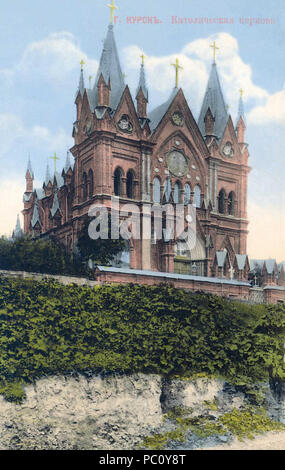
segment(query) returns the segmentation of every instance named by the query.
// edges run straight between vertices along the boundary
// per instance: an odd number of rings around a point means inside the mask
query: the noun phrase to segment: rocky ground
[[[213,379],[181,380],[164,380],[158,375],[135,374],[128,376],[123,375],[97,376],[88,375],[48,377],[38,380],[35,385],[26,386],[26,399],[20,404],[10,403],[0,396],[0,450],[33,449],[53,449],[132,450],[139,448],[148,436],[161,435],[175,431],[176,427],[173,421],[164,418],[169,411],[178,408],[191,409],[192,416],[204,416],[214,420],[219,416],[233,409],[242,409],[246,401],[245,396],[226,384],[223,380]],[[187,432],[185,442],[170,440],[167,444],[167,449],[199,449],[204,448],[227,449],[247,449],[252,448],[285,449],[285,432],[271,433],[259,437],[254,440],[241,442],[234,440],[231,434],[199,438],[191,431]],[[266,389],[268,414],[276,420],[284,421],[283,401],[273,396],[268,385]],[[211,406],[215,401],[215,407]]]

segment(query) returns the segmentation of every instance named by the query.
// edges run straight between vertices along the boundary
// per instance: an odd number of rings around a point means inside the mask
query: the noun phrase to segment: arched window
[[[234,208],[235,202],[235,194],[232,190],[229,194],[228,199],[228,211],[229,215],[234,215],[234,211],[235,207]]]
[[[171,179],[169,177],[165,180],[164,187],[164,199],[167,204],[170,200],[172,187],[171,186]]]
[[[195,204],[196,208],[200,208],[201,206],[201,190],[199,186],[200,185],[196,185],[194,191],[194,206]]]
[[[174,203],[179,204],[181,200],[181,185],[180,181],[178,181],[175,183],[174,190],[173,199]]]
[[[122,194],[122,170],[119,168],[117,168],[114,173],[114,194],[117,196],[121,196]]]
[[[94,183],[93,172],[91,168],[88,173],[89,192],[88,196],[90,197],[88,198],[92,198],[94,189]]]
[[[187,182],[184,187],[184,204],[188,204],[190,203],[191,195],[191,188],[189,184]]]
[[[218,200],[218,207],[219,213],[225,214],[225,202],[226,194],[224,189],[221,189],[219,193]]]
[[[126,190],[127,198],[134,198],[134,174],[132,170],[129,170],[127,174],[126,183]]]
[[[156,203],[160,203],[160,181],[158,177],[155,177],[153,181],[153,201]]]
[[[87,179],[87,175],[84,171],[82,179],[82,192],[83,200],[84,202],[87,198],[87,193],[88,189],[87,187],[88,183]]]

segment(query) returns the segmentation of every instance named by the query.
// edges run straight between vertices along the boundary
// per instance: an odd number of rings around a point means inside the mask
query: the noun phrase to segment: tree
[[[126,241],[122,238],[115,240],[109,238],[107,239],[102,239],[100,238],[96,240],[91,239],[88,233],[88,228],[90,221],[86,220],[84,224],[83,228],[80,233],[77,244],[82,261],[86,263],[91,260],[97,265],[107,265],[111,263],[118,254],[123,252],[126,248]],[[108,233],[111,234],[111,218],[108,213]]]

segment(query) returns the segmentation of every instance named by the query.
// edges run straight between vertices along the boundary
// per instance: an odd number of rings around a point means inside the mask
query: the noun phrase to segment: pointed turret
[[[246,141],[245,140],[246,120],[244,110],[243,100],[242,95],[243,95],[243,91],[241,88],[240,93],[240,95],[238,111],[236,127],[237,138],[239,143],[243,143]]]
[[[82,98],[83,98],[84,93],[85,89],[84,76],[83,70],[84,62],[82,59],[80,63],[81,67],[80,76],[78,90],[77,89],[76,98],[79,92],[80,93]]]
[[[58,201],[58,196],[57,191],[54,196],[53,203],[51,210],[51,215],[53,218],[58,211],[60,212],[58,213],[62,212],[60,210],[59,199]]]
[[[141,63],[139,82],[136,94],[137,106],[137,110],[138,116],[142,118],[146,118],[147,116],[148,91],[146,84],[144,65],[144,55],[142,55],[142,65]]]
[[[33,185],[34,175],[31,164],[30,158],[29,156],[27,167],[25,178],[26,178],[26,193],[32,193],[33,191]]]
[[[23,229],[22,231],[19,215],[18,213],[17,217],[16,226],[13,232],[12,237],[14,240],[23,236]]]
[[[64,172],[67,173],[70,168],[72,171],[72,165],[70,159],[70,154],[68,150],[67,153],[66,160],[64,168]]]
[[[113,109],[116,109],[123,92],[125,85],[117,50],[113,30],[113,25],[110,23],[104,44],[97,73],[93,90],[95,97],[95,106],[109,106]]]
[[[198,122],[199,129],[204,137],[207,134],[205,126],[206,126],[205,118],[209,108],[214,119],[214,134],[218,140],[221,139],[228,121],[228,115],[219,79],[216,65],[215,61],[212,65],[211,73],[208,82],[207,87],[202,106]]]
[[[46,169],[46,174],[44,184],[45,182],[45,186],[47,186],[49,183],[50,181],[52,184],[52,178],[50,174],[50,171],[48,163]]]

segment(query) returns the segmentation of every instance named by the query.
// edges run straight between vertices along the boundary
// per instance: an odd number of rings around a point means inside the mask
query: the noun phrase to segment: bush
[[[163,285],[157,286],[125,285],[99,286],[95,288],[62,285],[52,281],[37,282],[25,280],[12,280],[0,277],[0,383],[26,383],[44,375],[85,371],[127,373],[140,372],[161,374],[167,376],[205,373],[223,376],[242,387],[260,380],[268,380],[269,375],[283,379],[285,375],[283,359],[283,345],[285,330],[285,308],[281,305],[272,306],[258,305],[254,306],[230,302],[222,298],[204,294],[195,294]]]

